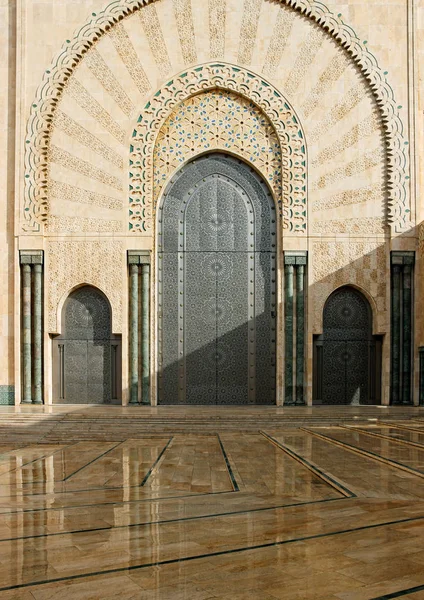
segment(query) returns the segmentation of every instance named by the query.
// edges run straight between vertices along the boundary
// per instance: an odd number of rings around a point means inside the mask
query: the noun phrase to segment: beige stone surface
[[[125,421],[133,432],[134,415],[142,414],[144,409],[115,407],[84,408],[77,417],[72,409],[37,407],[0,407],[1,418],[9,422],[10,432],[1,438],[0,481],[2,500],[0,506],[1,600],[121,598],[228,600],[365,600],[388,597],[422,598],[423,577],[423,429],[408,430],[406,422],[423,409],[390,408],[390,426],[375,419],[374,425],[351,425],[355,413],[360,417],[362,407],[346,407],[338,412],[340,426],[309,426],[319,409],[284,409],[268,406],[269,419],[286,414],[286,428],[274,422],[260,431],[219,430],[229,407],[164,407],[146,410],[168,416],[168,428],[177,415],[202,417],[204,424],[213,417],[220,433],[159,431],[130,438],[115,423]],[[17,424],[24,414],[40,421],[31,428],[23,449],[15,440]],[[58,422],[48,435],[50,443],[33,441],[40,437],[40,424],[54,418]],[[303,419],[304,427],[287,427],[295,412]],[[250,409],[249,420],[254,423],[258,412]],[[83,427],[84,421],[96,427],[89,432]],[[383,411],[368,407],[375,416]],[[403,421],[396,421],[396,413],[402,413]],[[241,414],[245,407],[233,410]]]
[[[9,357],[0,364],[0,385],[14,384],[19,378],[20,334],[13,321],[19,314],[19,283],[12,217],[16,215],[16,244],[20,249],[39,248],[46,252],[45,343],[50,344],[48,334],[58,331],[58,313],[68,291],[88,282],[103,290],[113,305],[115,331],[127,335],[125,250],[156,247],[152,219],[164,183],[181,162],[208,149],[194,139],[179,161],[166,159],[166,143],[158,150],[170,130],[168,121],[186,105],[200,102],[209,93],[194,84],[193,68],[219,61],[222,72],[207,84],[227,91],[237,105],[253,102],[256,119],[265,118],[272,139],[272,109],[266,90],[268,81],[294,111],[304,147],[304,168],[290,158],[290,131],[286,121],[277,132],[281,167],[273,166],[272,184],[276,202],[280,202],[278,175],[282,182],[283,215],[280,250],[309,250],[308,299],[308,377],[311,384],[312,334],[321,332],[322,308],[328,295],[340,285],[351,284],[362,290],[373,306],[374,332],[385,335],[385,384],[388,375],[389,303],[389,250],[415,248],[418,233],[414,226],[424,218],[420,191],[423,186],[423,104],[424,10],[416,0],[327,1],[327,7],[312,0],[305,0],[306,16],[290,8],[287,1],[252,0],[158,0],[141,8],[135,0],[112,2],[107,8],[97,1],[75,0],[18,1],[1,3],[2,88],[0,120],[3,142],[0,152],[0,171],[6,184],[0,188],[0,299],[0,353]],[[417,309],[416,346],[424,343],[424,322]],[[417,299],[422,295],[422,249],[417,260]],[[141,149],[131,148],[133,133],[146,128]],[[232,140],[226,140],[226,150],[249,158]],[[246,82],[236,81],[232,67],[242,68]],[[335,29],[357,60],[330,34]],[[45,378],[47,388],[52,375],[46,359]],[[15,21],[17,61],[15,70],[13,37]],[[109,273],[104,274],[104,256],[110,256]],[[263,173],[269,178],[272,166],[262,164]],[[125,9],[129,9],[122,20],[111,21]],[[139,215],[133,208],[138,201],[143,207]],[[135,192],[134,181],[147,193]],[[299,217],[298,206],[304,206],[304,217]],[[231,128],[241,127],[233,118]],[[319,25],[325,21],[330,33]],[[140,179],[130,179],[136,170]]]
[[[16,17],[16,12],[13,3],[0,2],[0,141],[0,176],[1,180],[0,191],[0,385],[14,385],[14,346],[13,342],[15,321],[14,316],[14,265],[15,259],[14,242],[15,204],[15,176],[14,172],[15,152],[15,105],[16,83],[16,34],[14,25]]]

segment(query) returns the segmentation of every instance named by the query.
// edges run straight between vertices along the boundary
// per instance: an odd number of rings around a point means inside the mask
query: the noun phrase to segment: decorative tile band
[[[243,17],[241,26],[240,43],[238,55],[238,64],[247,65],[251,63],[253,53],[254,43],[256,38],[262,1],[263,0],[244,0],[244,4]]]
[[[361,139],[371,135],[378,130],[379,126],[378,118],[374,113],[352,127],[347,133],[343,135],[336,141],[326,148],[323,149],[312,163],[312,166],[315,166],[327,163],[334,159],[345,150],[356,144]]]
[[[0,385],[0,405],[14,405],[15,403],[15,386],[13,385]]]
[[[307,186],[307,161],[303,130],[293,108],[281,94],[267,82],[250,71],[230,65],[214,63],[193,68],[177,76],[154,95],[139,118],[133,136],[130,159],[130,192],[129,229],[133,232],[146,232],[151,230],[155,196],[151,164],[156,142],[160,145],[162,128],[167,119],[171,116],[177,105],[181,105],[198,94],[210,92],[221,93],[224,100],[224,91],[231,91],[234,106],[234,99],[238,94],[243,99],[245,110],[250,106],[250,110],[256,112],[256,121],[270,122],[268,136],[276,135],[277,139],[273,146],[280,145],[282,155],[281,176],[281,192],[276,199],[282,210],[283,230],[301,234],[306,234]],[[237,140],[230,140],[232,133],[220,130],[214,133],[231,152],[232,147],[237,148]],[[205,138],[193,132],[192,148],[194,144],[193,154],[205,151],[202,140],[208,138],[210,130]],[[230,129],[244,135],[233,115]],[[229,137],[226,146],[224,139],[227,132]],[[213,98],[209,93],[209,104]],[[208,103],[205,99],[204,112]],[[227,99],[231,104],[231,98],[227,95]],[[270,170],[270,165],[265,165],[266,169]],[[257,154],[258,162],[260,153],[258,149]],[[190,122],[183,125],[190,127]],[[213,128],[212,120],[209,126]]]
[[[281,175],[282,171],[280,141],[270,122],[255,104],[232,92],[221,90],[213,90],[192,97],[181,103],[171,114],[159,132],[155,146],[153,158],[154,182],[154,203],[156,203],[164,184],[176,169],[189,159],[205,151],[218,150],[227,150],[238,154],[259,169],[273,191],[276,199],[281,201],[282,187]]]
[[[195,64],[197,62],[196,41],[191,4],[191,0],[173,0],[175,14],[182,53],[185,65]]]
[[[333,170],[333,171],[321,176],[312,186],[312,189],[317,190],[326,188],[341,179],[344,178],[361,173],[382,163],[383,158],[383,151],[379,148],[369,151],[363,155],[356,158],[349,163]]]
[[[68,136],[77,140],[82,144],[101,156],[106,160],[113,164],[119,169],[123,169],[123,160],[121,156],[95,136],[59,109],[56,111],[54,123],[56,127],[66,133]]]
[[[119,125],[101,105],[85,88],[75,77],[72,77],[67,84],[66,89],[70,96],[93,118],[118,141],[125,146],[126,135],[124,130]]]
[[[121,233],[123,223],[119,220],[112,220],[84,217],[69,217],[51,214],[48,221],[47,228],[48,232],[65,233],[79,233],[94,232],[117,233]]]
[[[307,118],[314,111],[324,93],[331,88],[332,85],[338,80],[349,64],[349,61],[344,52],[340,51],[332,60],[327,68],[322,73],[319,78],[317,83],[312,90],[309,96],[302,106],[302,112]]]
[[[117,49],[127,61],[127,67],[133,74],[137,72],[144,77],[137,78],[138,88],[147,91],[149,84],[138,65],[131,65],[128,61],[130,48],[126,42],[125,32],[113,30],[123,27],[121,21],[135,12],[142,9],[154,0],[114,0],[102,11],[92,14],[91,19],[77,32],[72,40],[67,40],[49,69],[45,73],[33,103],[27,127],[25,162],[25,196],[22,226],[25,232],[38,232],[48,216],[48,193],[46,183],[52,119],[65,85],[73,74],[75,68],[102,35],[112,33]],[[345,49],[368,83],[380,112],[381,121],[384,128],[387,165],[386,171],[388,202],[388,217],[396,234],[406,231],[411,227],[409,188],[408,183],[409,155],[397,104],[391,87],[386,78],[387,74],[380,69],[375,58],[352,29],[318,0],[279,0],[281,4],[292,8],[313,21]],[[292,78],[292,88],[297,82]]]
[[[329,233],[370,234],[383,234],[385,230],[385,223],[383,217],[363,217],[359,219],[357,218],[335,219],[322,221],[318,220],[312,225],[312,229],[313,233]]]
[[[151,3],[151,5],[146,6],[144,10],[138,13],[142,26],[158,69],[162,76],[166,76],[171,70],[171,65],[162,29],[160,24],[155,5]]]
[[[289,36],[291,32],[296,13],[282,10],[284,11],[279,11],[273,35],[271,39],[264,64],[263,72],[265,76],[273,76],[277,70],[281,61]]]
[[[111,70],[108,66],[99,52],[94,47],[86,58],[88,67],[106,90],[111,96],[122,111],[128,118],[133,113],[134,107],[129,97]]]
[[[307,67],[322,45],[325,38],[322,36],[322,32],[318,29],[313,29],[301,46],[300,51],[296,60],[293,65],[292,69],[284,85],[284,89],[289,96],[294,95],[304,77]]]
[[[331,196],[320,199],[315,199],[313,206],[313,212],[318,214],[321,210],[336,208],[340,206],[346,206],[373,201],[377,201],[381,196],[381,184],[376,184],[370,186],[342,191]]]
[[[226,0],[208,0],[209,4],[209,20],[210,42],[210,55],[213,60],[223,60],[225,51],[225,36],[226,14]]]
[[[77,157],[72,155],[67,151],[52,144],[49,150],[49,162],[58,164],[68,169],[79,173],[85,176],[96,180],[119,191],[122,190],[122,183],[118,178],[104,171]]]
[[[50,178],[48,183],[50,196],[63,200],[105,208],[113,210],[122,210],[123,205],[121,200],[85,189],[74,186],[70,184],[54,180]]]
[[[118,23],[110,32],[111,38],[116,50],[121,58],[139,91],[142,96],[148,92],[150,88],[150,84],[139,60],[138,56],[126,31],[122,23]]]

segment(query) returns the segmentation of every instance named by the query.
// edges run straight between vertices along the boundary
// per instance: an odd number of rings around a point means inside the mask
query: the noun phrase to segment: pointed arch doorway
[[[62,334],[53,340],[53,384],[54,402],[64,404],[104,404],[119,403],[121,392],[121,338],[112,334],[112,318],[110,304],[102,292],[94,287],[86,285],[75,290],[67,297],[62,310]]]
[[[266,184],[250,166],[226,154],[214,153],[193,160],[177,173],[166,190],[159,208],[158,223],[158,404],[274,404],[276,384],[276,250],[276,211],[272,196]]]
[[[350,286],[344,286],[333,292],[326,301],[323,314],[323,334],[314,339],[314,404],[339,405],[381,404],[381,365],[382,343],[381,336],[373,336],[372,311],[367,298],[358,290]]]

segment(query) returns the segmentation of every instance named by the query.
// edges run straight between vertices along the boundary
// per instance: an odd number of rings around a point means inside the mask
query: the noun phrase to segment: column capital
[[[128,250],[127,253],[128,264],[130,265],[151,264],[151,250]]]
[[[137,255],[133,255],[134,260],[129,263],[130,295],[129,293],[129,362],[130,384],[130,405],[138,404],[139,382],[139,351],[138,347],[139,343],[138,337],[139,317],[139,263],[137,259]]]
[[[307,266],[307,251],[284,251],[284,265],[300,265]]]
[[[390,256],[391,254],[391,265],[409,265],[411,266],[415,264],[415,251],[391,251]]]
[[[44,254],[43,250],[19,250],[20,265],[29,264],[34,264],[43,265]]]

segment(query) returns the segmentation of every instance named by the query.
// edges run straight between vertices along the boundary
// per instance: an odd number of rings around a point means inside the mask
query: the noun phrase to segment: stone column
[[[286,264],[285,267],[285,404],[293,404],[293,303],[294,283],[293,279],[294,273],[294,266],[291,264]]]
[[[304,371],[305,349],[305,310],[304,287],[304,265],[297,265],[296,270],[296,404],[304,404]]]
[[[130,264],[130,283],[129,314],[130,318],[129,329],[129,346],[130,386],[130,404],[138,404],[138,383],[139,379],[138,358],[138,312],[139,308],[138,289],[138,278],[139,268],[138,264]]]
[[[400,311],[401,269],[400,265],[393,265],[392,270],[392,283],[391,292],[392,290],[391,307],[392,320],[391,327],[391,386],[391,404],[398,404],[400,401],[400,350],[401,344]]]
[[[307,262],[307,251],[286,251],[284,255],[285,271],[285,396],[284,405],[305,405],[305,388],[304,384],[305,366],[305,277]]]
[[[130,280],[130,304],[129,309],[130,321],[129,325],[130,383],[130,404],[137,404],[139,400],[139,359],[141,350],[141,404],[150,404],[150,251],[144,250],[128,250],[128,257]],[[141,339],[139,339],[139,315],[141,311]],[[138,292],[140,276],[141,270],[141,299]]]
[[[42,387],[42,263],[33,264],[34,274],[34,307],[33,311],[34,341],[33,349],[34,365],[34,403],[38,404],[42,404],[43,400]]]
[[[400,404],[409,405],[413,403],[412,385],[413,375],[413,308],[414,304],[413,293],[413,279],[415,259],[415,253],[411,251],[392,251],[391,256],[391,404]]]
[[[23,363],[23,394],[22,403],[32,403],[32,351],[31,344],[32,340],[31,331],[32,326],[31,317],[31,310],[32,306],[31,297],[31,264],[24,263],[22,266],[22,327],[23,349],[22,355]]]
[[[150,404],[150,264],[142,264],[142,404]]]
[[[43,400],[43,309],[43,250],[21,250],[19,254],[22,274],[22,376],[23,380],[22,391],[22,402],[42,404]]]
[[[409,404],[412,403],[411,385],[412,371],[412,312],[413,308],[412,299],[412,266],[405,263],[403,275],[403,308],[402,312],[403,316],[402,332],[403,336],[402,355],[402,361],[403,403]]]

